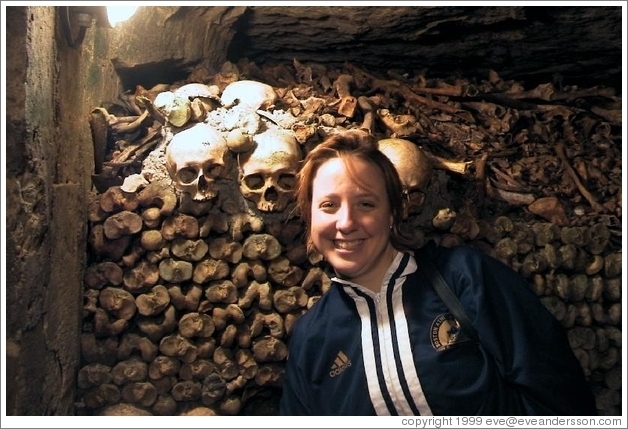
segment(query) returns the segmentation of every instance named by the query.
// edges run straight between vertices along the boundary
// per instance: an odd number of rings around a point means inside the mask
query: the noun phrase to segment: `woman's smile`
[[[363,240],[353,240],[349,241],[345,240],[335,240],[336,247],[339,249],[344,250],[354,250],[358,249],[360,245],[365,241]]]

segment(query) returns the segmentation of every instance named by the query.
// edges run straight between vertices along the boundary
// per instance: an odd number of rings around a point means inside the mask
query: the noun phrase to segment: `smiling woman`
[[[403,211],[402,185],[393,163],[380,151],[374,138],[364,131],[350,130],[333,135],[309,152],[298,175],[297,204],[308,229],[309,247],[323,255],[331,285],[327,291],[294,325],[285,373],[280,411],[284,415],[597,415],[594,397],[562,327],[516,272],[496,259],[468,246],[442,247],[431,242],[417,250],[405,245],[404,237],[398,232]],[[440,272],[462,305],[463,313],[451,311],[433,286],[427,272],[433,266]]]

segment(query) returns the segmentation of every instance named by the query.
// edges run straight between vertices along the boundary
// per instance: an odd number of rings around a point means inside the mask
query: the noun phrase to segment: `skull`
[[[181,127],[187,123],[191,116],[191,104],[189,99],[185,96],[170,91],[166,91],[158,94],[155,99],[153,105],[174,127]]]
[[[190,194],[195,201],[211,200],[217,196],[216,179],[225,178],[228,172],[228,149],[225,139],[216,129],[204,123],[198,123],[174,135],[166,148],[166,167],[170,176],[174,182],[176,188],[183,192]]]
[[[419,146],[412,142],[404,139],[395,138],[381,139],[378,143],[379,149],[390,159],[395,166],[402,182],[403,191],[407,204],[405,209],[406,215],[420,213],[425,199],[425,191],[430,180],[432,171],[432,167],[427,156]]]
[[[259,210],[265,212],[276,212],[283,211],[293,198],[296,182],[296,176],[302,156],[299,146],[293,136],[281,130],[269,129],[253,137],[255,145],[252,151],[240,154],[240,191],[245,198],[255,203]]]
[[[242,107],[253,110],[269,110],[275,103],[277,96],[272,86],[261,82],[249,80],[234,81],[225,87],[221,96],[221,102],[224,108],[229,108],[236,105]]]

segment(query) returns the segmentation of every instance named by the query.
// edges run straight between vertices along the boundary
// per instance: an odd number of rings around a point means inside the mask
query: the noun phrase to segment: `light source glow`
[[[138,6],[107,6],[107,15],[109,24],[113,27],[120,22],[124,21],[130,18],[137,10]]]

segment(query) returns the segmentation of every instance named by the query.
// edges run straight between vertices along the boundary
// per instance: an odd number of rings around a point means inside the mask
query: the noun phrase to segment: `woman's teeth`
[[[355,240],[351,241],[335,241],[335,243],[336,247],[345,250],[352,250],[358,248],[358,246],[364,241],[362,240]]]

